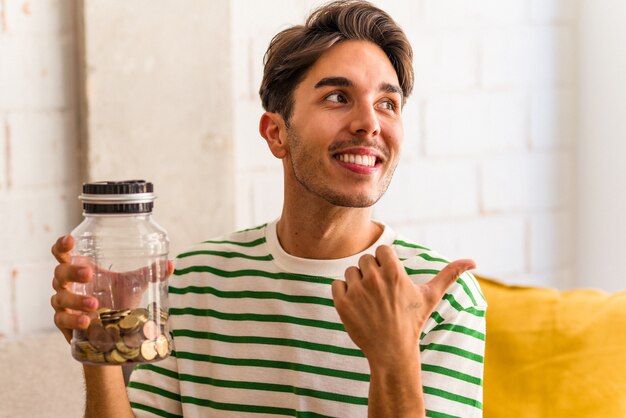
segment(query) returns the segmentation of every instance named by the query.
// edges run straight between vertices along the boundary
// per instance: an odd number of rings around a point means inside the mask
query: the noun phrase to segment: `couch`
[[[584,289],[561,291],[546,288],[511,286],[497,281],[478,277],[482,290],[488,302],[484,387],[484,418],[621,418],[626,417],[626,291],[609,294],[598,290]]]

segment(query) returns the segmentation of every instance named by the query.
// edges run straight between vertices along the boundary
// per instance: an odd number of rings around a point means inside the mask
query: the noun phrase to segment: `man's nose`
[[[369,137],[378,135],[380,132],[380,125],[378,117],[372,104],[368,103],[363,103],[353,107],[350,124],[351,133],[358,136],[364,136]]]

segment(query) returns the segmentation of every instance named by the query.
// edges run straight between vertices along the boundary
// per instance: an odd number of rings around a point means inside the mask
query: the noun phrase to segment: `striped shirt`
[[[364,252],[344,259],[316,260],[293,257],[282,249],[277,239],[276,221],[253,229],[237,232],[221,239],[204,242],[177,257],[175,270],[169,284],[170,324],[175,350],[171,357],[157,363],[139,366],[133,373],[128,390],[135,416],[192,417],[366,417],[369,385],[369,365],[363,354],[347,335],[333,304],[331,285],[334,279],[342,279],[346,268],[356,264],[362,254],[373,254],[379,245],[391,245],[415,283],[426,283],[449,262],[432,251],[400,237],[386,225],[379,240]],[[420,340],[422,379],[427,417],[482,417],[482,385],[486,302],[474,277],[465,272],[449,289],[425,325]]]

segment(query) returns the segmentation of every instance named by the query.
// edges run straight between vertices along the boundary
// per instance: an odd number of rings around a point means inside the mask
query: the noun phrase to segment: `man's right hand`
[[[51,298],[51,304],[55,311],[54,320],[55,324],[61,331],[69,343],[71,339],[73,330],[84,330],[89,326],[90,318],[85,313],[97,311],[99,301],[94,297],[75,294],[71,290],[72,283],[87,283],[92,279],[93,271],[88,265],[72,264],[70,252],[74,245],[74,239],[70,234],[58,239],[52,248],[52,253],[59,263],[54,272],[52,286],[56,292]]]

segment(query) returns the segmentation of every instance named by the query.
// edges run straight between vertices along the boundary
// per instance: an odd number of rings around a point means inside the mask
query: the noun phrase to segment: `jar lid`
[[[153,193],[153,184],[144,180],[126,180],[124,181],[106,181],[87,183],[83,184],[83,193],[79,198],[83,203],[84,213],[97,214],[119,214],[148,213],[152,212],[153,204],[155,197]]]

